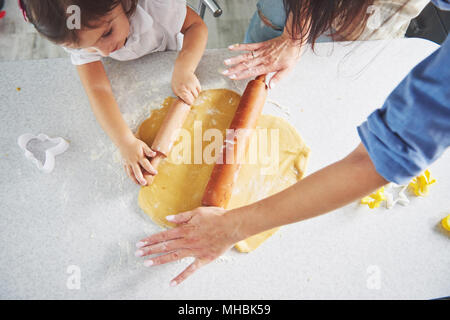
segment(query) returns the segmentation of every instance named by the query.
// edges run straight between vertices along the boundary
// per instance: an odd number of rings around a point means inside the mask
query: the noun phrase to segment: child
[[[181,32],[184,36],[182,48],[176,60],[172,77],[172,89],[177,96],[188,104],[192,104],[201,91],[200,84],[194,73],[206,47],[207,37],[207,28],[202,19],[181,0],[18,0],[26,19],[33,24],[39,33],[53,42],[60,45],[70,53],[72,62],[76,66],[82,83],[88,96],[94,113],[99,123],[119,149],[124,160],[124,166],[128,176],[138,184],[145,185],[146,181],[143,175],[143,169],[152,174],[156,174],[156,170],[150,164],[148,157],[152,157],[156,154],[145,143],[134,136],[122,117],[116,101],[113,95],[110,83],[101,60],[103,56],[122,61],[136,59],[152,52],[177,49],[177,36]],[[80,23],[78,28],[76,21],[78,11]]]

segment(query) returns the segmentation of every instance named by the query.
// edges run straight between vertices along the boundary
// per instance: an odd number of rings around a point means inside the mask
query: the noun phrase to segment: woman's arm
[[[187,103],[191,105],[200,92],[200,84],[194,73],[200,61],[206,47],[208,32],[207,28],[203,20],[191,9],[187,6],[187,14],[183,25],[181,31],[184,35],[183,46],[175,62],[174,70],[172,78],[172,88],[175,94]]]
[[[143,240],[137,244],[138,250],[136,254],[142,256],[163,253],[168,253],[145,261],[146,265],[154,265],[166,263],[189,256],[197,258],[194,262],[175,278],[173,284],[177,284],[184,280],[199,268],[217,258],[237,242],[258,233],[275,227],[308,219],[341,207],[366,195],[388,182],[377,173],[365,147],[361,144],[345,158],[331,165],[320,170],[281,192],[253,204],[228,211],[217,207],[203,207],[173,216],[168,216],[166,220],[179,224],[176,228],[153,235]]]
[[[157,174],[146,157],[153,157],[155,154],[146,144],[135,137],[123,118],[113,94],[111,86],[102,62],[97,61],[86,64],[77,66],[77,70],[90,102],[94,114],[103,129],[114,143],[119,149],[125,161],[125,168],[129,176],[137,183],[146,185],[146,181],[143,175],[139,164],[150,173]]]
[[[279,226],[305,220],[336,209],[363,197],[389,182],[378,174],[362,142],[356,149],[345,158],[318,171],[302,180],[291,187],[281,192],[247,207],[237,209],[236,211],[227,213],[231,220],[239,221],[241,225],[238,229],[238,238],[244,239],[254,234]],[[274,211],[278,214],[270,214]]]

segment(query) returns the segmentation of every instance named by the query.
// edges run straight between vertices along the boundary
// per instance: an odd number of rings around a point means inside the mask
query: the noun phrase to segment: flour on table
[[[280,109],[282,113],[283,113],[287,116],[290,117],[291,113],[290,112],[290,108],[286,106],[284,106],[275,101],[268,99],[267,102],[275,106],[279,109]]]

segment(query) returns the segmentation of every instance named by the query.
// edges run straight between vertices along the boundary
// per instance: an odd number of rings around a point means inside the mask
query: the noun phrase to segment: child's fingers
[[[138,186],[139,184],[139,183],[136,179],[130,167],[131,166],[125,165],[124,164],[124,168],[126,172],[130,179],[132,179]]]
[[[201,91],[201,86],[200,82],[196,77],[196,85],[195,85],[197,93],[197,97],[200,93]]]
[[[144,186],[148,183],[147,182],[144,177],[142,173],[142,171],[138,163],[135,163],[131,165],[133,173],[140,185]]]
[[[145,144],[143,148],[144,152],[146,156],[151,158],[156,156],[156,152],[154,151],[149,147]]]
[[[190,91],[194,99],[195,102],[195,98],[196,100],[199,94],[199,91],[197,86],[195,84],[191,86]]]
[[[186,90],[187,91],[182,92],[179,97],[183,100],[186,104],[191,105],[194,103],[194,97],[192,93]]]
[[[201,91],[201,89],[198,85],[195,89],[196,91],[196,95],[197,93],[196,98],[200,95]]]
[[[153,167],[148,159],[144,158],[145,159],[140,160],[140,162],[139,162],[144,169],[149,173],[155,175],[157,174],[157,170]]]

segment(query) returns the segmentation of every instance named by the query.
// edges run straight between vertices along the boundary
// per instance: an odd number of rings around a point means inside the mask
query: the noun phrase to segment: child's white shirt
[[[125,46],[109,55],[112,59],[123,61],[136,59],[153,52],[171,50],[178,50],[181,48],[182,36],[180,32],[185,20],[187,11],[185,0],[139,0],[135,13],[129,18],[130,22],[130,32]],[[70,54],[73,65],[80,65],[102,60],[102,56],[98,53],[89,52],[84,49],[74,49],[63,47]]]

